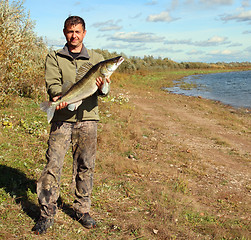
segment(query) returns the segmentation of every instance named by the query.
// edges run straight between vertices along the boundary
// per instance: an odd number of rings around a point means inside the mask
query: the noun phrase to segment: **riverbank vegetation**
[[[46,45],[41,38],[38,38],[33,31],[34,24],[25,10],[21,1],[12,1],[11,5],[8,0],[0,1],[0,70],[1,68],[0,77],[0,103],[6,102],[6,98],[10,98],[10,94],[17,94],[21,96],[33,96],[39,89],[41,82],[41,78],[44,66],[45,55],[48,51]]]
[[[160,90],[164,87],[171,87],[174,81],[189,75],[222,71],[249,69],[251,63],[220,63],[216,64],[194,63],[177,63],[167,59],[156,59],[149,55],[143,58],[129,57],[121,66],[120,71],[112,75],[111,92],[108,97],[99,99],[101,121],[98,128],[98,146],[94,188],[92,200],[92,214],[97,221],[98,227],[92,230],[85,230],[73,217],[71,179],[72,167],[71,150],[66,155],[61,183],[61,194],[58,203],[59,209],[54,226],[48,230],[47,239],[189,239],[248,240],[251,232],[250,223],[250,146],[251,120],[250,113],[245,109],[235,109],[207,99],[173,94]],[[1,37],[0,54],[0,65],[3,70],[0,74],[0,214],[0,239],[35,239],[31,229],[39,216],[39,211],[36,193],[36,183],[46,162],[45,155],[49,130],[45,113],[39,109],[40,102],[46,98],[43,73],[44,58],[48,51],[45,44],[32,31],[32,23],[22,6],[21,2],[8,5],[9,1],[0,1],[0,36],[8,36],[15,29],[19,41],[5,42]],[[107,58],[120,54],[98,50]],[[2,46],[9,46],[10,50],[6,50]],[[45,236],[36,236],[38,240]]]

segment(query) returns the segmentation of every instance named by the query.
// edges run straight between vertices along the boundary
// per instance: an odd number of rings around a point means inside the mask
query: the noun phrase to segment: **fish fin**
[[[53,118],[56,107],[57,106],[51,103],[53,102],[49,101],[44,101],[46,102],[42,102],[40,105],[40,108],[41,110],[46,112],[47,114],[47,118],[49,124],[52,119]]]
[[[82,77],[83,79],[83,77],[93,66],[94,65],[89,62],[87,62],[85,63],[78,69],[76,77],[76,82],[78,82]]]
[[[105,78],[104,80],[104,84],[102,85],[102,89],[101,90],[102,94],[107,95],[109,93],[110,89],[110,82],[109,84]]]
[[[82,104],[82,100],[80,101],[79,101],[75,103],[70,104],[67,106],[70,111],[74,111],[77,110],[78,107]]]

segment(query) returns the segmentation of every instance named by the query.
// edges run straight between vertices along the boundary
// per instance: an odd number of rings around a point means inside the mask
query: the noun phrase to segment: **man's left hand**
[[[102,77],[98,77],[96,80],[96,84],[100,90],[101,90],[104,83],[104,79]],[[106,78],[106,80],[109,84],[110,83],[110,79],[108,78]]]

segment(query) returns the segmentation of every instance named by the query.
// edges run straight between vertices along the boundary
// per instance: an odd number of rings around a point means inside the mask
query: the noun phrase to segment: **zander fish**
[[[98,63],[99,64],[93,65],[88,62],[80,67],[77,74],[76,79],[76,83],[70,87],[70,89],[64,94],[63,94],[61,98],[54,102],[52,101],[47,101],[40,104],[40,109],[47,112],[47,116],[48,124],[52,120],[56,107],[62,102],[66,102],[68,105],[68,109],[72,111],[76,110],[82,102],[82,100],[90,96],[96,92],[98,88],[96,84],[96,79],[101,76],[104,80],[104,83],[102,87],[102,92],[106,95],[109,91],[110,85],[106,80],[107,77],[108,79],[117,68],[124,60],[123,56],[119,56],[114,58],[105,60]]]

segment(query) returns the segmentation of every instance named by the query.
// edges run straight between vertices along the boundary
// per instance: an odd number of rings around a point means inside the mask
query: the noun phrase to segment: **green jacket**
[[[86,62],[90,62],[94,65],[99,62],[104,60],[103,56],[97,53],[93,50],[88,50],[83,46],[82,50],[79,56],[75,59],[70,55],[66,44],[62,50],[53,51],[47,55],[45,67],[45,74],[46,88],[51,101],[53,97],[63,94],[62,93],[62,88],[63,84],[69,86],[75,83],[76,74],[81,65]],[[99,93],[98,91],[91,96],[85,99],[76,111],[71,111],[66,108],[60,110],[56,110],[52,121],[64,121],[73,122],[87,120],[99,120],[98,107],[98,98]]]

